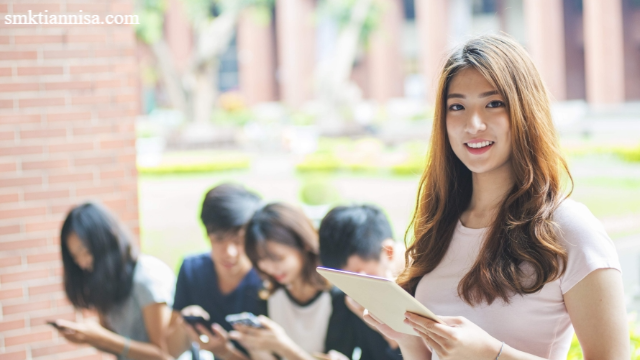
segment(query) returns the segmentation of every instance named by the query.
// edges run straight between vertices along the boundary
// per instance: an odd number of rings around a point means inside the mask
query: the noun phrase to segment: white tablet
[[[321,267],[316,270],[324,277],[367,310],[378,319],[396,331],[411,335],[417,335],[414,330],[403,322],[405,318],[405,312],[415,313],[440,323],[442,323],[433,313],[393,281],[388,279]]]

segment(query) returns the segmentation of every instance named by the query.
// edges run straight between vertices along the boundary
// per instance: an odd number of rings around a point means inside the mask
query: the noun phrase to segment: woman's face
[[[76,264],[83,270],[89,272],[93,271],[93,257],[91,253],[81,240],[75,233],[71,233],[66,240],[66,244],[71,256]]]
[[[451,81],[447,95],[446,125],[448,138],[454,152],[459,159],[474,173],[487,173],[506,165],[510,165],[511,146],[510,119],[505,100],[494,86],[489,83],[479,71],[473,68],[466,68],[457,73]]]
[[[257,264],[260,270],[274,278],[280,284],[285,286],[289,285],[301,276],[304,264],[303,254],[298,249],[274,241],[266,240],[264,247],[264,254],[260,254],[260,259]]]

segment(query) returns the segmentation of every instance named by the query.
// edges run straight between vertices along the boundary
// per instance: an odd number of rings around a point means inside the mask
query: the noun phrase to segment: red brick
[[[14,140],[15,136],[15,132],[13,131],[6,131],[4,132],[0,132],[0,141],[13,140]]]
[[[14,257],[10,257],[0,258],[0,267],[4,267],[15,266],[21,265],[23,259],[19,256],[12,256]]]
[[[106,104],[111,103],[111,96],[84,96],[82,97],[73,97],[71,100],[72,105],[85,105],[90,104],[88,105],[99,104]]]
[[[18,67],[17,72],[18,76],[23,76],[44,75],[59,75],[64,73],[63,67],[59,66],[43,66],[39,67]]]
[[[60,5],[53,3],[47,4],[35,3],[27,4],[23,3],[19,4],[14,3],[13,8],[13,14],[28,13],[29,9],[33,13],[37,13],[41,12],[44,13],[45,11],[52,12],[60,12]]]
[[[108,65],[92,65],[90,66],[71,66],[69,69],[69,73],[72,74],[98,73],[103,72],[110,72],[112,68]]]
[[[12,76],[12,68],[6,67],[2,67],[4,68],[0,68],[0,75],[1,77],[5,77]]]
[[[70,343],[63,343],[61,344],[44,346],[35,348],[32,345],[31,352],[32,358],[34,358],[63,353],[77,350],[79,347],[78,345]]]
[[[10,44],[10,39],[12,39],[8,36],[0,36],[0,44],[2,45],[6,45]]]
[[[114,193],[115,191],[113,186],[93,186],[95,187],[81,188],[77,189],[76,192],[76,196],[81,197],[85,197],[97,195],[110,194]]]
[[[106,35],[102,34],[91,34],[87,35],[81,34],[70,34],[68,35],[67,36],[67,42],[70,43],[105,43],[106,41]]]
[[[27,258],[27,262],[28,264],[45,262],[56,261],[58,262],[61,261],[61,256],[59,251],[55,252],[42,254],[28,255]]]
[[[5,346],[12,346],[26,344],[32,344],[38,342],[49,340],[53,339],[53,333],[50,329],[46,331],[38,332],[33,332],[25,335],[21,335],[9,337],[5,337],[4,342]]]
[[[129,140],[109,140],[101,141],[100,144],[100,148],[103,149],[112,149],[121,148],[125,149],[129,148],[134,148],[135,146],[135,139],[131,139]]]
[[[103,180],[119,178],[123,178],[127,175],[126,174],[125,170],[120,169],[120,170],[105,171],[101,171],[100,174],[100,179]]]
[[[110,5],[111,5],[110,9],[112,13],[119,14],[124,14],[133,13],[133,10],[132,5],[126,2],[111,2]]]
[[[0,290],[0,300],[12,299],[17,298],[23,297],[23,289],[21,288],[16,288],[18,289],[14,289]]]
[[[13,108],[13,100],[0,100],[0,109],[6,109]]]
[[[94,51],[90,50],[58,50],[54,51],[44,51],[44,60],[53,59],[63,59],[84,58],[90,58],[95,56]]]
[[[5,84],[0,84],[0,92],[10,92],[33,91],[38,91],[40,87],[38,83],[9,83]]]
[[[33,123],[37,123],[41,122],[41,115],[37,114],[38,115],[19,115],[0,115],[0,124],[18,124]]]
[[[35,60],[39,57],[38,56],[36,51],[0,51],[0,59],[3,60]]]
[[[47,121],[55,122],[60,121],[70,121],[91,120],[91,112],[81,112],[79,113],[61,113],[47,114],[46,117]]]
[[[46,214],[46,207],[32,207],[30,208],[22,208],[10,210],[0,210],[0,219],[5,219],[18,218],[30,216],[37,216]]]
[[[23,44],[58,44],[63,42],[65,36],[59,35],[26,35],[22,36],[18,35],[14,35],[14,43],[18,45]]]
[[[0,194],[0,204],[16,203],[19,202],[19,194],[17,193],[11,193],[9,194]]]
[[[15,320],[0,322],[0,332],[2,332],[20,329],[25,327],[25,320],[21,319],[17,320]]]
[[[77,183],[89,181],[93,181],[93,173],[89,172],[83,173],[70,174],[60,175],[49,175],[48,180],[49,184],[68,183]]]
[[[65,144],[49,145],[48,148],[49,153],[68,152],[72,152],[70,153],[81,151],[93,150],[95,145],[91,142],[82,142],[80,143],[69,143]]]
[[[98,89],[103,89],[116,88],[123,87],[123,82],[120,80],[106,80],[104,81],[95,81],[95,88]],[[118,98],[116,95],[116,102]]]
[[[41,221],[26,223],[25,226],[25,232],[28,233],[42,231],[59,230],[62,225],[62,220],[55,220],[51,221],[39,220]]]
[[[59,198],[69,198],[69,190],[59,190],[57,191],[41,191],[25,193],[24,196],[24,200],[26,201],[41,200],[45,200]]]
[[[32,280],[35,279],[44,279],[50,276],[50,269],[40,269],[38,270],[31,270],[20,272],[11,273],[5,274],[0,275],[0,282],[4,284],[12,282]],[[5,312],[3,313],[8,314],[6,311],[7,307],[4,307]]]
[[[53,169],[68,168],[69,164],[68,160],[51,160],[43,161],[23,162],[22,167],[23,170],[36,170],[49,169]]]
[[[66,137],[66,129],[44,129],[42,130],[22,130],[20,133],[20,139],[46,138],[61,137]]]
[[[93,88],[93,83],[90,81],[69,81],[71,82],[66,82],[44,83],[45,90],[77,90],[81,89],[84,90]]]
[[[5,353],[1,353],[0,356],[0,360],[25,360],[26,358],[26,352],[27,351],[23,350],[21,351],[17,351]]]
[[[56,300],[55,301],[56,307],[59,308],[63,307],[72,306],[71,302],[65,297],[64,298],[60,298]],[[62,270],[60,267],[60,274],[58,275],[62,275]]]
[[[49,321],[53,319],[62,319],[70,321],[76,321],[76,313],[72,310],[64,313],[55,313],[54,315],[50,315],[35,317],[31,317],[29,322],[31,327],[45,325]],[[62,289],[61,285],[59,288]],[[62,290],[57,291],[61,292]]]
[[[64,287],[62,283],[54,283],[56,284],[51,284],[36,286],[30,286],[28,292],[29,296],[45,294],[54,293],[64,291]]]
[[[2,226],[0,226],[0,235],[4,235],[15,234],[20,232],[20,225],[16,224],[12,225]]]
[[[0,4],[0,13],[8,13],[8,5],[6,4]]]
[[[37,99],[19,99],[19,108],[38,107],[61,106],[65,105],[65,98],[41,98]]]
[[[134,102],[138,101],[138,95],[136,94],[128,94],[124,95],[118,95],[114,98],[117,103],[121,103]]]
[[[96,3],[67,3],[67,8],[66,6],[67,11],[72,13],[76,13],[80,11],[93,14],[102,12],[106,12],[108,8],[108,2],[98,2]]]
[[[25,155],[40,154],[44,151],[42,146],[10,146],[8,147],[0,147],[0,156],[8,156]]]
[[[12,186],[22,187],[28,185],[38,185],[42,183],[42,177],[18,177],[14,178],[6,178],[0,179],[0,188],[5,187],[14,187]]]
[[[97,116],[99,119],[114,118],[118,117],[119,118],[133,117],[139,114],[136,110],[130,110],[132,109],[125,110],[119,109],[117,110],[109,110],[99,111],[97,112]]]
[[[12,172],[16,171],[17,167],[15,163],[3,163],[1,164],[0,165],[0,172]]]
[[[114,131],[113,126],[108,125],[106,126],[93,126],[81,127],[77,127],[73,129],[73,135],[77,136],[84,135],[92,135],[101,134],[114,133]]]
[[[85,166],[100,165],[111,164],[115,163],[115,160],[113,156],[100,156],[102,157],[83,158],[79,158],[74,160],[74,166]]]
[[[31,311],[35,311],[47,309],[51,308],[51,303],[49,300],[34,302],[29,303],[14,305],[3,305],[3,314],[6,315],[25,313],[27,313]]]

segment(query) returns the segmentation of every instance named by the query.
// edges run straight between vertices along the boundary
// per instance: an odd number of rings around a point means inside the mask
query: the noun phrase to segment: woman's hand
[[[108,336],[109,331],[96,322],[92,321],[87,321],[82,323],[78,323],[61,319],[60,319],[55,322],[58,327],[58,332],[69,341],[73,343],[95,345],[99,344],[101,339]]]
[[[362,320],[371,328],[375,331],[381,334],[388,344],[391,349],[398,349],[398,343],[393,339],[388,337],[383,334],[374,326],[368,323],[364,318],[364,314],[366,309],[350,297],[345,295],[345,303],[348,309],[356,315]]]
[[[443,360],[450,359],[495,359],[500,350],[502,343],[493,337],[476,325],[464,317],[455,317],[439,316],[444,324],[437,323],[422,316],[407,312],[405,314],[406,318],[404,322],[413,328],[432,351],[438,354],[439,358]]]
[[[268,351],[281,354],[293,346],[293,342],[288,336],[282,327],[268,318],[262,315],[257,317],[264,328],[260,329],[238,324],[234,325],[235,331],[230,332],[230,337],[240,343],[244,347],[253,351]]]

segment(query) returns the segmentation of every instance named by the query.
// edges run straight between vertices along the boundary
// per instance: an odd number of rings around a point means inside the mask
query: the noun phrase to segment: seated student
[[[387,218],[381,209],[375,206],[364,204],[366,205],[340,206],[333,209],[323,218],[319,230],[320,255],[323,266],[376,276],[390,278],[394,278],[404,269],[405,261],[404,256],[405,250],[403,245],[394,241],[391,227]]]
[[[226,315],[244,312],[258,312],[258,293],[262,286],[262,281],[244,252],[244,225],[260,205],[261,201],[257,195],[238,185],[222,184],[212,189],[206,194],[202,205],[201,218],[211,242],[211,251],[185,258],[179,272],[173,308],[172,324],[178,324],[182,322],[180,311],[189,315],[200,315],[211,320],[215,324],[209,329],[197,325],[198,332],[206,336],[208,341],[203,341],[190,325],[180,327],[189,333],[192,340],[200,345],[200,349],[211,351],[217,359],[247,359],[245,351],[229,340],[227,333],[232,327],[225,319]]]
[[[60,242],[64,273],[64,286],[67,297],[76,309],[90,309],[98,311],[99,323],[90,320],[78,323],[61,319],[56,320],[53,324],[66,339],[76,344],[87,344],[101,350],[117,355],[119,360],[130,359],[138,360],[161,359],[171,359],[180,353],[171,351],[167,341],[167,332],[171,315],[175,278],[170,268],[158,259],[145,255],[137,255],[127,232],[109,212],[97,204],[87,203],[72,209],[66,217],[61,230]]]
[[[387,218],[381,209],[372,205],[355,205],[353,206],[340,206],[333,209],[321,220],[319,231],[320,257],[323,266],[332,268],[381,277],[392,278],[404,269],[404,247],[393,240],[392,230]],[[372,349],[371,359],[400,359],[401,355],[396,342],[383,336],[376,330],[369,327],[363,322],[357,334],[360,343],[364,344],[363,348]],[[349,297],[345,297],[346,303],[350,310],[360,317],[363,313],[364,309]]]
[[[266,352],[290,360],[311,360],[314,353],[327,353],[333,350],[351,356],[358,345],[355,340],[354,324],[363,322],[346,307],[343,297],[328,284],[325,279],[316,272],[316,267],[320,265],[317,234],[310,221],[301,210],[282,203],[273,203],[257,211],[247,225],[246,235],[246,251],[253,264],[265,279],[267,295],[261,313],[260,320],[265,329],[258,329],[235,325],[237,332],[230,333],[231,337],[238,340],[242,345],[252,350]],[[369,355],[363,353],[361,359],[370,359]]]

